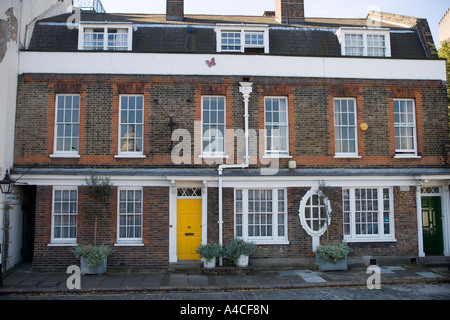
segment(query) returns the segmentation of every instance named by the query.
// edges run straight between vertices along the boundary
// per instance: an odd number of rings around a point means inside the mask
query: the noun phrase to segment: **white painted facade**
[[[5,36],[0,39],[0,161],[0,180],[4,177],[5,171],[13,165],[14,147],[14,135],[16,104],[20,50],[28,46],[35,22],[40,19],[65,13],[72,4],[69,0],[60,1],[56,0],[1,0],[0,5],[0,16],[2,32]],[[5,240],[3,232],[5,222],[9,227],[7,256],[2,255],[2,266],[6,271],[21,261],[22,233],[22,213],[20,200],[6,205],[6,197],[0,194],[0,207],[1,217],[0,221],[1,233],[2,253],[6,252],[4,245]],[[9,222],[4,221],[5,210],[8,210]]]
[[[213,56],[202,54],[158,54],[115,52],[64,52],[60,53],[44,52],[20,52],[20,59],[19,74],[30,73],[73,74],[103,74],[180,75],[223,76],[311,77],[316,78],[378,79],[435,80],[446,81],[445,60],[407,60],[379,58],[360,58],[340,57],[336,58],[316,57],[299,57],[220,54],[215,55],[216,66],[210,67],[204,62]]]

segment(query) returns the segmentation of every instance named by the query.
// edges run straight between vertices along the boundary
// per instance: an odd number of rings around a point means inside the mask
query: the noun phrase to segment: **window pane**
[[[351,56],[363,56],[364,52],[363,34],[346,34],[345,37],[345,54]]]
[[[266,140],[266,152],[271,153],[279,153],[288,154],[288,127],[287,102],[287,98],[281,97],[279,98],[265,98],[265,118]]]
[[[239,32],[222,32],[221,37],[222,37],[221,44],[221,50],[224,51],[241,51],[241,33]]]
[[[202,128],[203,152],[209,154],[223,154],[225,151],[225,132],[226,124],[225,97],[202,97],[202,105],[203,111]]]
[[[126,239],[140,239],[142,236],[142,190],[119,190],[119,209],[118,213],[119,217],[119,238]]]
[[[78,152],[79,122],[79,95],[70,96],[72,95],[62,95],[57,97],[57,103],[55,131],[56,131],[55,144],[55,152]]]
[[[53,197],[53,239],[64,240],[69,240],[71,241],[76,238],[77,210],[77,190],[54,190]]]
[[[326,225],[327,213],[325,205],[327,205],[322,201],[317,194],[313,194],[306,202],[304,214],[304,218],[308,226],[312,231],[316,232],[322,229]]]
[[[250,239],[263,239],[268,240],[285,239],[286,235],[286,217],[285,190],[255,189],[253,190],[248,190],[245,193],[241,190],[235,190],[235,236],[241,237],[245,235]],[[274,212],[275,203],[277,204],[278,212]],[[246,227],[243,225],[245,220],[247,223]],[[243,230],[247,231],[243,235]],[[244,220],[243,216],[247,218]]]
[[[143,96],[121,96],[120,102],[120,122],[119,124],[121,141],[120,142],[120,152],[137,152],[142,153],[143,149]]]
[[[394,120],[396,152],[399,153],[414,154],[416,153],[415,140],[415,111],[414,104],[413,100],[394,100]]]
[[[346,153],[351,154],[355,154],[357,151],[356,144],[357,146],[356,135],[356,116],[355,99],[335,99],[334,102],[335,135],[335,151],[337,154]]]

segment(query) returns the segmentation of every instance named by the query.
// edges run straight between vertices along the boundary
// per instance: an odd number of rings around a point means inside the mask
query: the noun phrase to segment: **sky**
[[[423,18],[427,19],[431,29],[436,46],[439,46],[439,39],[438,26],[439,22],[446,12],[450,7],[450,1],[446,0],[305,0],[305,17],[353,18],[364,18],[369,10],[374,10]],[[275,11],[275,0],[228,0],[224,1],[210,0],[185,0],[185,14],[212,14],[235,15],[261,15],[266,11]],[[101,0],[107,13],[139,13],[164,14],[166,10],[165,0]]]

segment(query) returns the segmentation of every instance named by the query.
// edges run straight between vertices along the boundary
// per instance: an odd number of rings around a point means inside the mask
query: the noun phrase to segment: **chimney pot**
[[[304,0],[276,0],[275,7],[276,11],[275,12],[275,19],[279,22],[285,24],[291,24],[302,23],[305,21],[304,6]]]
[[[183,21],[184,17],[184,0],[166,0],[166,21]]]

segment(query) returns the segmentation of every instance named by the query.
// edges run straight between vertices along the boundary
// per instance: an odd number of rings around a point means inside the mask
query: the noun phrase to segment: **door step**
[[[445,265],[449,264],[449,260],[450,258],[446,256],[426,256],[428,257],[423,257],[419,258],[419,262],[424,265],[426,266],[430,266]]]
[[[178,273],[191,274],[200,274],[202,271],[202,262],[200,261],[180,261],[182,262],[170,263],[168,268],[168,272]]]

